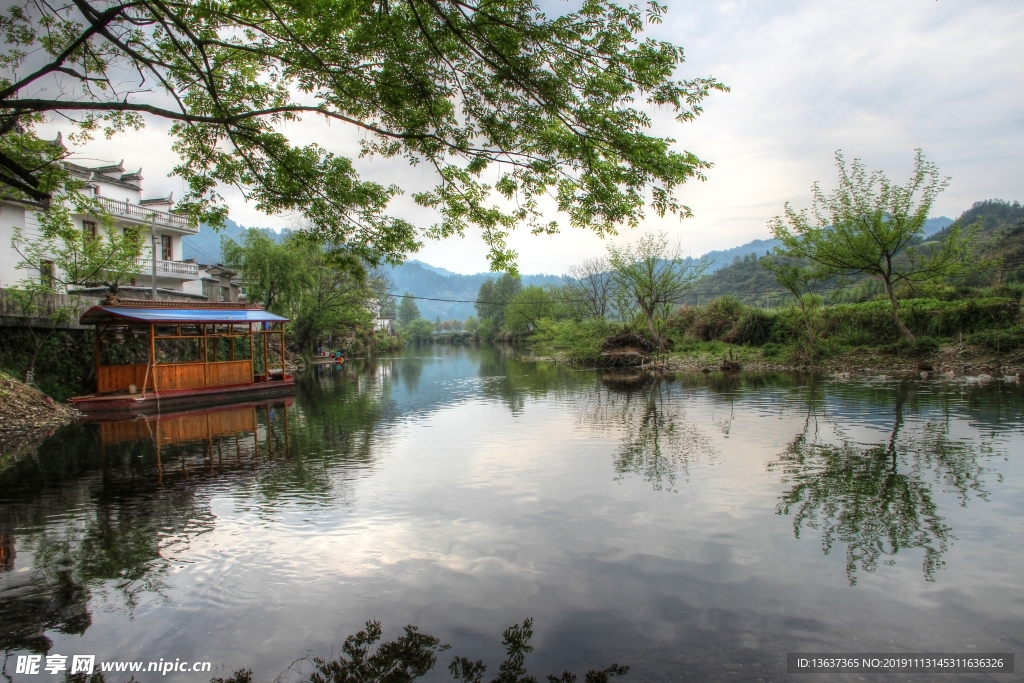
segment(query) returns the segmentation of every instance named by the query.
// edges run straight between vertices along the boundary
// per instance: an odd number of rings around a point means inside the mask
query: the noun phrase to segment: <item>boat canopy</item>
[[[247,308],[149,308],[129,306],[96,306],[83,313],[79,322],[84,325],[92,325],[118,321],[165,324],[195,323],[204,324],[236,324],[274,322],[288,322],[288,319],[261,309]]]

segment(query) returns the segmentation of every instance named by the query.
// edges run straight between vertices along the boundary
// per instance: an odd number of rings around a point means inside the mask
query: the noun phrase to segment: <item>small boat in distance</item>
[[[130,300],[91,308],[81,316],[81,324],[95,326],[96,393],[69,399],[70,403],[86,414],[117,412],[135,414],[185,406],[192,407],[294,393],[294,378],[286,373],[284,325],[289,320],[257,307],[230,303],[194,303]]]

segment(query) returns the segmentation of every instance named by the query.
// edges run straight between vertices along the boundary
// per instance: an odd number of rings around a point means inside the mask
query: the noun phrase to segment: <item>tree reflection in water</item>
[[[907,425],[904,415],[910,385],[902,382],[896,392],[892,427],[887,440],[880,443],[857,443],[848,437],[839,422],[825,411],[821,385],[813,381],[807,388],[806,418],[802,429],[775,462],[769,463],[768,470],[782,473],[782,481],[792,486],[778,501],[777,514],[793,516],[793,532],[798,539],[805,528],[821,531],[824,554],[829,554],[836,542],[846,544],[846,571],[850,585],[856,585],[858,571],[873,572],[880,562],[891,566],[900,550],[919,549],[924,553],[922,570],[927,581],[935,581],[935,572],[944,565],[942,558],[954,536],[938,512],[932,484],[940,481],[953,488],[965,506],[972,492],[984,499],[982,476],[985,471],[978,458],[989,446],[950,439],[950,418],[947,411],[940,420]]]
[[[593,430],[604,431],[614,430],[622,434],[622,439],[615,452],[614,465],[618,479],[628,474],[641,476],[657,490],[676,490],[678,475],[688,476],[690,463],[713,458],[715,454],[711,439],[686,418],[685,411],[679,398],[679,386],[662,376],[618,374],[609,373],[602,377],[602,387],[577,397],[578,421]]]
[[[91,625],[90,604],[111,599],[113,607],[132,612],[143,599],[161,600],[172,565],[197,536],[215,528],[210,504],[212,493],[230,482],[238,507],[258,507],[263,514],[280,514],[280,498],[301,490],[304,499],[334,505],[345,499],[347,477],[374,464],[379,424],[388,417],[389,366],[362,368],[360,373],[332,367],[306,378],[298,388],[304,404],[298,409],[285,403],[230,406],[147,418],[66,428],[44,444],[35,457],[19,460],[0,472],[0,649],[46,652],[52,646],[45,631],[80,635]]]
[[[277,453],[288,453],[281,416],[271,421],[272,406],[248,406],[66,428],[44,446],[35,458],[25,459],[0,472],[0,489],[5,493],[0,512],[0,649],[45,652],[53,645],[45,632],[83,634],[91,623],[90,604],[99,601],[132,613],[144,598],[162,600],[166,579],[177,556],[187,549],[194,538],[212,529],[215,522],[204,480],[249,476]]]
[[[529,399],[574,396],[584,386],[588,391],[593,384],[591,379],[572,372],[560,365],[548,363],[526,363],[516,361],[515,349],[498,346],[480,353],[479,375],[482,381],[482,390],[485,397],[499,401],[514,415],[521,415]]]

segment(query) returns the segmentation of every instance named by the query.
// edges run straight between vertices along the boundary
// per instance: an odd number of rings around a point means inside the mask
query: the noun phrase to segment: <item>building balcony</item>
[[[117,218],[127,219],[140,224],[152,224],[154,220],[158,226],[192,234],[197,234],[199,230],[198,225],[192,223],[186,215],[170,213],[153,209],[136,204],[99,196],[98,200],[105,210]]]
[[[162,277],[189,280],[199,279],[200,275],[197,263],[189,261],[174,261],[156,260],[156,274],[158,278]],[[152,259],[145,257],[137,257],[136,262],[136,268],[139,275],[147,275],[152,276],[153,268]]]

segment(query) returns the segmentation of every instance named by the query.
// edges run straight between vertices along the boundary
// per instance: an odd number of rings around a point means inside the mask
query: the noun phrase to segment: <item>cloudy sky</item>
[[[729,2],[669,0],[666,20],[651,35],[683,45],[688,57],[680,76],[715,76],[732,88],[730,93],[712,95],[698,121],[681,125],[668,116],[655,117],[654,134],[676,139],[678,146],[714,163],[706,182],[684,186],[680,198],[694,211],[693,219],[650,219],[638,230],[623,232],[618,240],[634,240],[642,230],[662,230],[679,237],[693,255],[769,236],[765,223],[789,201],[806,207],[811,183],[818,179],[829,189],[835,176],[833,154],[838,149],[901,182],[909,176],[917,146],[953,180],[932,213],[955,217],[977,200],[992,198],[1024,201],[1024,3],[1019,0],[740,0]],[[142,132],[93,143],[79,152],[85,162],[125,160],[126,166],[143,166],[147,196],[183,191],[180,180],[166,177],[174,163],[164,126],[153,125]],[[568,265],[604,252],[603,240],[567,226],[561,235],[546,238],[517,233],[510,242],[518,252],[520,272],[562,273]],[[430,242],[414,257],[459,273],[487,271],[486,248],[476,234],[463,239]],[[305,123],[290,130],[296,142],[318,141],[338,151],[353,150],[352,136],[336,127]],[[367,177],[417,188],[431,182],[425,171],[380,162],[364,167]],[[228,190],[232,219],[249,226],[293,226],[296,216],[264,216]],[[395,206],[395,211],[419,223],[430,219],[406,199]]]

